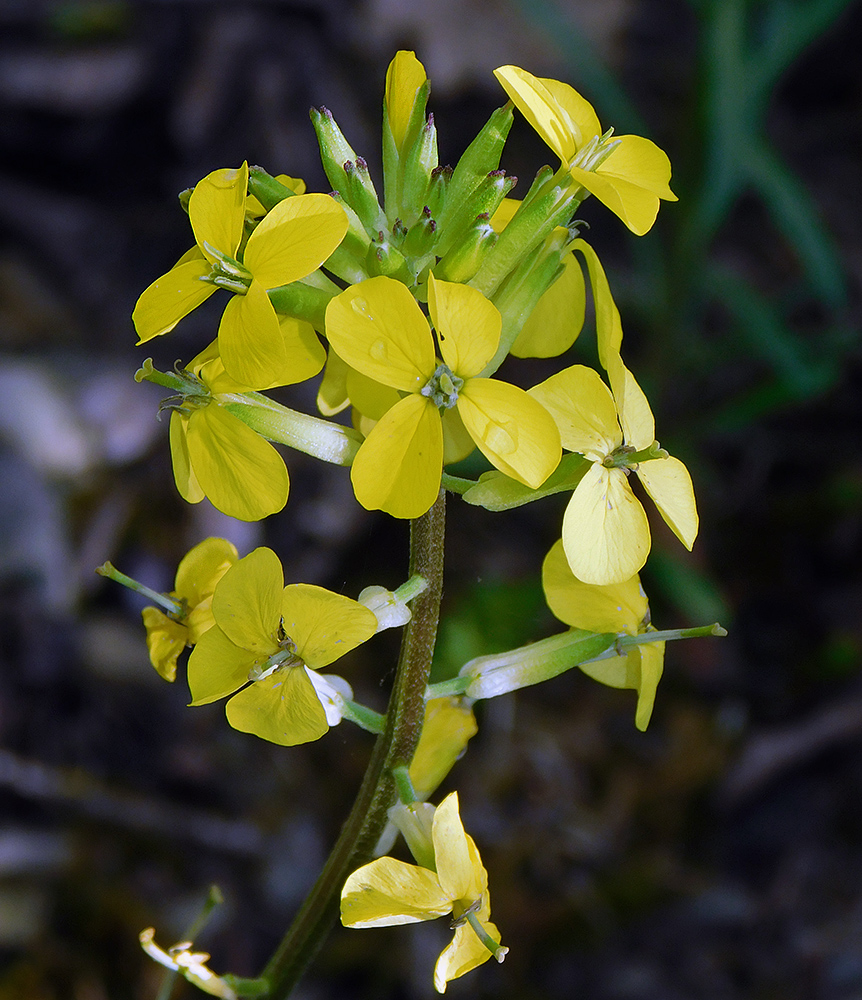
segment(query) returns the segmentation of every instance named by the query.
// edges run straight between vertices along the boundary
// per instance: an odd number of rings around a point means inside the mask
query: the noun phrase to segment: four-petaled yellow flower
[[[564,448],[582,454],[593,463],[577,485],[564,515],[562,534],[563,546],[574,576],[586,583],[603,585],[627,581],[643,567],[650,549],[650,533],[646,513],[629,486],[628,475],[633,469],[665,521],[689,551],[697,535],[698,519],[691,479],[684,464],[657,447],[653,414],[641,389],[618,356],[608,371],[613,394],[593,369],[578,365],[565,369],[529,391],[553,415],[559,427]]]
[[[328,258],[341,241],[348,227],[346,212],[327,194],[292,195],[276,205],[255,228],[240,254],[246,216],[248,168],[245,162],[240,169],[219,169],[197,183],[189,200],[189,214],[197,244],[166,274],[155,281],[141,294],[132,316],[141,344],[174,328],[178,321],[208,298],[220,285],[235,292],[226,307],[219,325],[219,350],[226,369],[234,379],[256,390],[273,385],[273,372],[289,368],[283,329],[266,291],[306,277]]]
[[[559,540],[545,558],[542,570],[543,587],[548,605],[556,617],[571,627],[599,633],[622,633],[633,635],[651,631],[648,602],[637,575],[621,583],[599,586],[583,583],[572,574],[562,546]],[[653,709],[657,686],[663,671],[664,641],[633,646],[624,654],[581,664],[579,668],[590,677],[611,687],[637,690],[638,695],[635,723],[641,732],[647,728]]]
[[[145,607],[142,611],[150,660],[160,676],[172,683],[175,679],[178,656],[187,645],[194,645],[214,623],[211,609],[212,595],[219,580],[238,559],[237,549],[227,539],[211,537],[204,540],[190,550],[180,562],[176,573],[174,590],[167,596],[179,602],[183,609],[182,617],[171,617],[155,606]]]
[[[435,870],[384,857],[367,864],[349,876],[342,891],[341,904],[341,921],[347,927],[377,927],[424,921],[451,913],[455,937],[438,958],[434,973],[434,984],[439,993],[445,992],[447,982],[464,975],[493,956],[502,961],[507,949],[500,947],[500,933],[490,919],[490,906],[487,874],[473,840],[465,832],[459,814],[457,792],[446,797],[434,813],[431,833]]]
[[[496,468],[531,487],[538,487],[557,466],[561,454],[558,429],[546,411],[520,388],[497,380],[477,377],[497,350],[502,322],[498,311],[480,292],[465,285],[436,280],[429,274],[428,304],[443,360],[437,361],[433,336],[428,321],[405,285],[387,277],[374,277],[349,288],[330,301],[326,316],[327,336],[340,357],[360,373],[405,395],[382,415],[358,451],[350,472],[357,500],[368,509],[382,509],[396,517],[415,518],[427,512],[438,495],[444,459],[443,414],[454,407],[471,439]]]
[[[637,235],[645,234],[654,223],[661,199],[672,201],[678,200],[669,187],[671,172],[669,159],[662,150],[646,138],[630,135],[611,138],[603,133],[597,116],[592,106],[570,86],[556,80],[536,77],[520,68],[510,65],[499,68],[493,72],[510,98],[541,137],[557,155],[573,178],[609,208]]]
[[[277,744],[291,746],[318,739],[341,719],[340,700],[352,694],[343,679],[316,673],[375,634],[377,619],[367,607],[323,588],[305,584],[284,585],[281,563],[272,550],[260,547],[235,564],[220,581],[211,600],[215,625],[202,636],[189,658],[188,677],[193,705],[204,705],[239,691],[227,702],[226,713],[230,726]]]
[[[255,522],[285,507],[289,492],[289,477],[284,461],[273,445],[224,407],[232,395],[248,389],[227,375],[218,353],[209,347],[190,363],[188,371],[200,384],[200,394],[186,395],[172,412],[170,423],[170,443],[174,476],[179,493],[187,502],[198,503],[206,496],[219,511],[240,520]]]

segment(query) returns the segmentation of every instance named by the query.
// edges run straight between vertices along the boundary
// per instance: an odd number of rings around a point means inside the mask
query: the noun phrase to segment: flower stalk
[[[410,763],[421,733],[425,706],[425,694],[436,637],[442,588],[445,513],[445,493],[441,492],[436,502],[426,514],[411,523],[410,575],[421,574],[429,586],[412,601],[412,619],[406,627],[384,733],[378,737],[359,793],[325,867],[261,976],[269,985],[268,1000],[286,1000],[321,946],[338,913],[340,892],[348,875],[369,860],[387,820],[387,811],[396,799],[394,769]]]

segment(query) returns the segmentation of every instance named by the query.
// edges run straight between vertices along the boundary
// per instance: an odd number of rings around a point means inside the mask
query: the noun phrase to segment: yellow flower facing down
[[[491,921],[487,874],[473,840],[466,833],[460,818],[457,792],[446,797],[434,813],[431,832],[435,870],[384,857],[367,864],[348,877],[341,895],[341,918],[344,925],[350,927],[379,927],[430,920],[451,913],[455,937],[438,959],[434,973],[434,984],[439,993],[445,992],[447,982],[464,975],[493,956],[502,961],[508,949],[501,947],[499,931]]]
[[[257,225],[240,254],[247,204],[248,167],[245,163],[238,170],[223,169],[212,172],[195,186],[189,202],[189,214],[197,246],[141,294],[132,316],[141,344],[172,329],[181,319],[210,296],[219,285],[234,292],[223,313],[218,330],[219,350],[229,375],[250,388],[258,389],[273,385],[273,373],[290,369],[283,329],[266,291],[306,277],[330,256],[346,233],[348,222],[345,212],[329,195],[307,194],[289,197],[276,205]]]
[[[465,285],[436,280],[431,275],[428,284],[428,304],[443,360],[438,361],[430,325],[406,286],[388,277],[374,277],[349,288],[330,301],[326,316],[327,336],[340,357],[356,371],[404,395],[379,418],[357,453],[350,473],[356,497],[367,509],[382,509],[396,517],[415,518],[425,513],[437,498],[444,461],[443,415],[454,408],[469,437],[495,467],[521,482],[537,488],[557,466],[560,456],[559,434],[551,416],[522,389],[497,380],[476,377],[496,352],[502,323],[499,312],[480,292]]]
[[[193,706],[204,705],[232,694],[225,711],[231,727],[277,744],[291,746],[318,739],[341,719],[340,699],[353,697],[343,679],[317,672],[372,636],[378,625],[373,612],[355,601],[313,585],[295,584],[284,586],[282,567],[274,551],[259,547],[228,570],[216,588],[211,604],[215,625],[202,636],[189,658],[188,677]]]
[[[561,541],[557,541],[545,558],[542,569],[543,586],[548,605],[556,617],[571,627],[599,633],[615,632],[635,635],[651,631],[648,603],[638,576],[616,584],[601,586],[584,583],[574,576],[568,563]],[[635,721],[638,729],[644,732],[651,717],[658,683],[662,675],[665,643],[661,641],[631,647],[626,654],[580,664],[579,668],[590,677],[608,686],[636,690],[638,696]]]
[[[683,463],[659,449],[655,437],[654,419],[647,400],[629,371],[618,357],[609,370],[612,393],[593,369],[578,365],[565,369],[529,391],[555,417],[565,449],[582,454],[593,463],[575,488],[563,518],[562,541],[573,575],[586,583],[601,585],[620,583],[633,577],[645,564],[650,548],[650,533],[646,513],[629,486],[628,476],[634,471],[663,518],[689,551],[697,535],[698,518],[691,479]]]
[[[643,235],[651,228],[657,215],[660,199],[672,201],[678,200],[669,187],[671,168],[667,155],[647,138],[629,135],[611,138],[602,132],[599,120],[592,106],[570,86],[556,80],[536,77],[518,67],[509,65],[498,68],[494,74],[512,101],[560,160],[574,179],[610,209],[637,235]]]
[[[146,639],[151,662],[160,676],[172,683],[175,679],[178,656],[187,645],[194,645],[214,623],[211,608],[212,596],[216,585],[227,571],[238,559],[237,549],[227,539],[211,537],[204,540],[190,550],[182,559],[177,570],[174,589],[168,596],[179,602],[185,610],[181,618],[169,616],[155,606],[148,606],[141,611],[146,631]]]
[[[256,521],[284,508],[289,492],[289,476],[282,457],[272,445],[221,404],[232,394],[247,389],[227,375],[218,353],[209,348],[190,363],[189,372],[200,385],[200,394],[186,395],[172,413],[170,423],[170,443],[174,476],[179,493],[188,503],[199,503],[205,496],[220,511],[239,520]]]

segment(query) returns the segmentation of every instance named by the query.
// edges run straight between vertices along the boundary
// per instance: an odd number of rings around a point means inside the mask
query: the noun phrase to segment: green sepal
[[[483,213],[477,217],[458,243],[441,260],[434,270],[435,278],[456,282],[465,283],[477,272],[483,261],[486,254],[496,242],[498,235],[490,224],[488,213]]]
[[[357,155],[345,138],[329,110],[322,106],[320,109],[312,108],[309,113],[319,144],[322,164],[326,175],[334,190],[340,192],[345,199],[349,201],[349,184],[344,165],[348,161],[355,162]]]
[[[469,503],[493,511],[502,511],[511,509],[557,493],[574,490],[592,463],[579,454],[565,454],[557,468],[540,488],[534,490],[496,470],[483,473],[477,484],[462,493],[464,500]]]
[[[476,189],[487,177],[489,173],[498,169],[502,151],[513,121],[512,104],[507,105],[494,111],[486,124],[462,155],[454,169],[448,188],[446,203],[438,221],[444,231]]]
[[[571,630],[504,653],[486,655],[473,659],[462,667],[458,675],[469,678],[465,693],[467,697],[478,699],[494,697],[550,679],[600,655],[614,646],[619,637],[614,633],[600,634],[577,629]]]
[[[401,245],[401,251],[405,257],[417,258],[430,254],[434,246],[436,238],[437,224],[433,218],[430,210],[426,205],[418,218],[410,227],[408,232]]]
[[[220,977],[229,986],[240,1000],[255,1000],[255,998],[264,998],[268,996],[270,991],[270,982],[264,978],[248,979],[228,973]]]
[[[437,136],[432,114],[427,120],[416,138],[415,142],[401,162],[400,217],[406,226],[411,226],[419,216],[425,204],[425,198],[432,172],[438,165]]]
[[[503,231],[493,250],[488,255],[482,267],[470,284],[490,298],[509,274],[558,226],[566,226],[586,194],[585,190],[573,181],[569,175],[559,173],[554,176],[554,183],[547,183],[528,201],[520,207]]]
[[[248,189],[249,194],[255,197],[268,212],[286,198],[295,196],[295,192],[280,182],[259,166],[249,166]]]
[[[401,281],[408,285],[412,284],[412,276],[404,256],[392,242],[386,239],[386,235],[382,230],[379,234],[379,240],[374,242],[369,246],[366,258],[366,267],[370,275],[384,275]]]
[[[185,189],[178,194],[178,200],[183,211],[188,215],[189,211],[189,204],[191,196],[195,188],[191,187],[186,189]]]
[[[443,211],[453,173],[453,168],[447,165],[432,169],[425,195],[423,207],[428,207],[431,217],[437,220]]]
[[[436,250],[438,256],[443,257],[464,238],[478,216],[485,214],[490,218],[503,200],[517,182],[517,177],[506,176],[504,171],[493,170],[476,185],[470,195],[463,198],[460,204],[444,213],[445,221],[441,221]],[[447,209],[454,205],[451,190],[447,203]]]
[[[285,445],[329,463],[346,466],[351,464],[363,440],[360,434],[352,428],[286,408],[256,391],[242,394],[222,394],[220,398],[227,410],[267,440]]]
[[[276,313],[307,321],[321,333],[324,329],[326,307],[338,290],[330,291],[308,284],[303,281],[298,281],[271,289],[267,293]]]
[[[345,200],[352,207],[368,235],[372,237],[387,226],[386,218],[378,202],[377,194],[365,160],[360,156],[353,160],[346,160],[343,167],[347,184],[347,189],[342,191]]]

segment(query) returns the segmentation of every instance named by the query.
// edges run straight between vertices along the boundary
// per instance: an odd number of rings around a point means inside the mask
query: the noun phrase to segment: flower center
[[[434,373],[426,384],[420,391],[422,395],[430,399],[438,409],[450,409],[457,404],[459,390],[464,386],[464,380],[453,373],[447,365],[440,363]]]
[[[246,294],[253,279],[252,274],[240,263],[204,241],[203,248],[216,259],[211,264],[210,272],[201,279],[238,294]]]
[[[278,650],[264,661],[253,665],[248,674],[248,680],[253,681],[260,681],[279,671],[295,667],[305,667],[305,662],[297,655],[295,643],[283,630],[283,620],[279,625],[277,635]]]
[[[620,143],[621,139],[612,139],[613,131],[612,126],[601,136],[596,135],[583,146],[572,160],[569,166],[575,166],[588,171],[594,171],[601,165]]]

